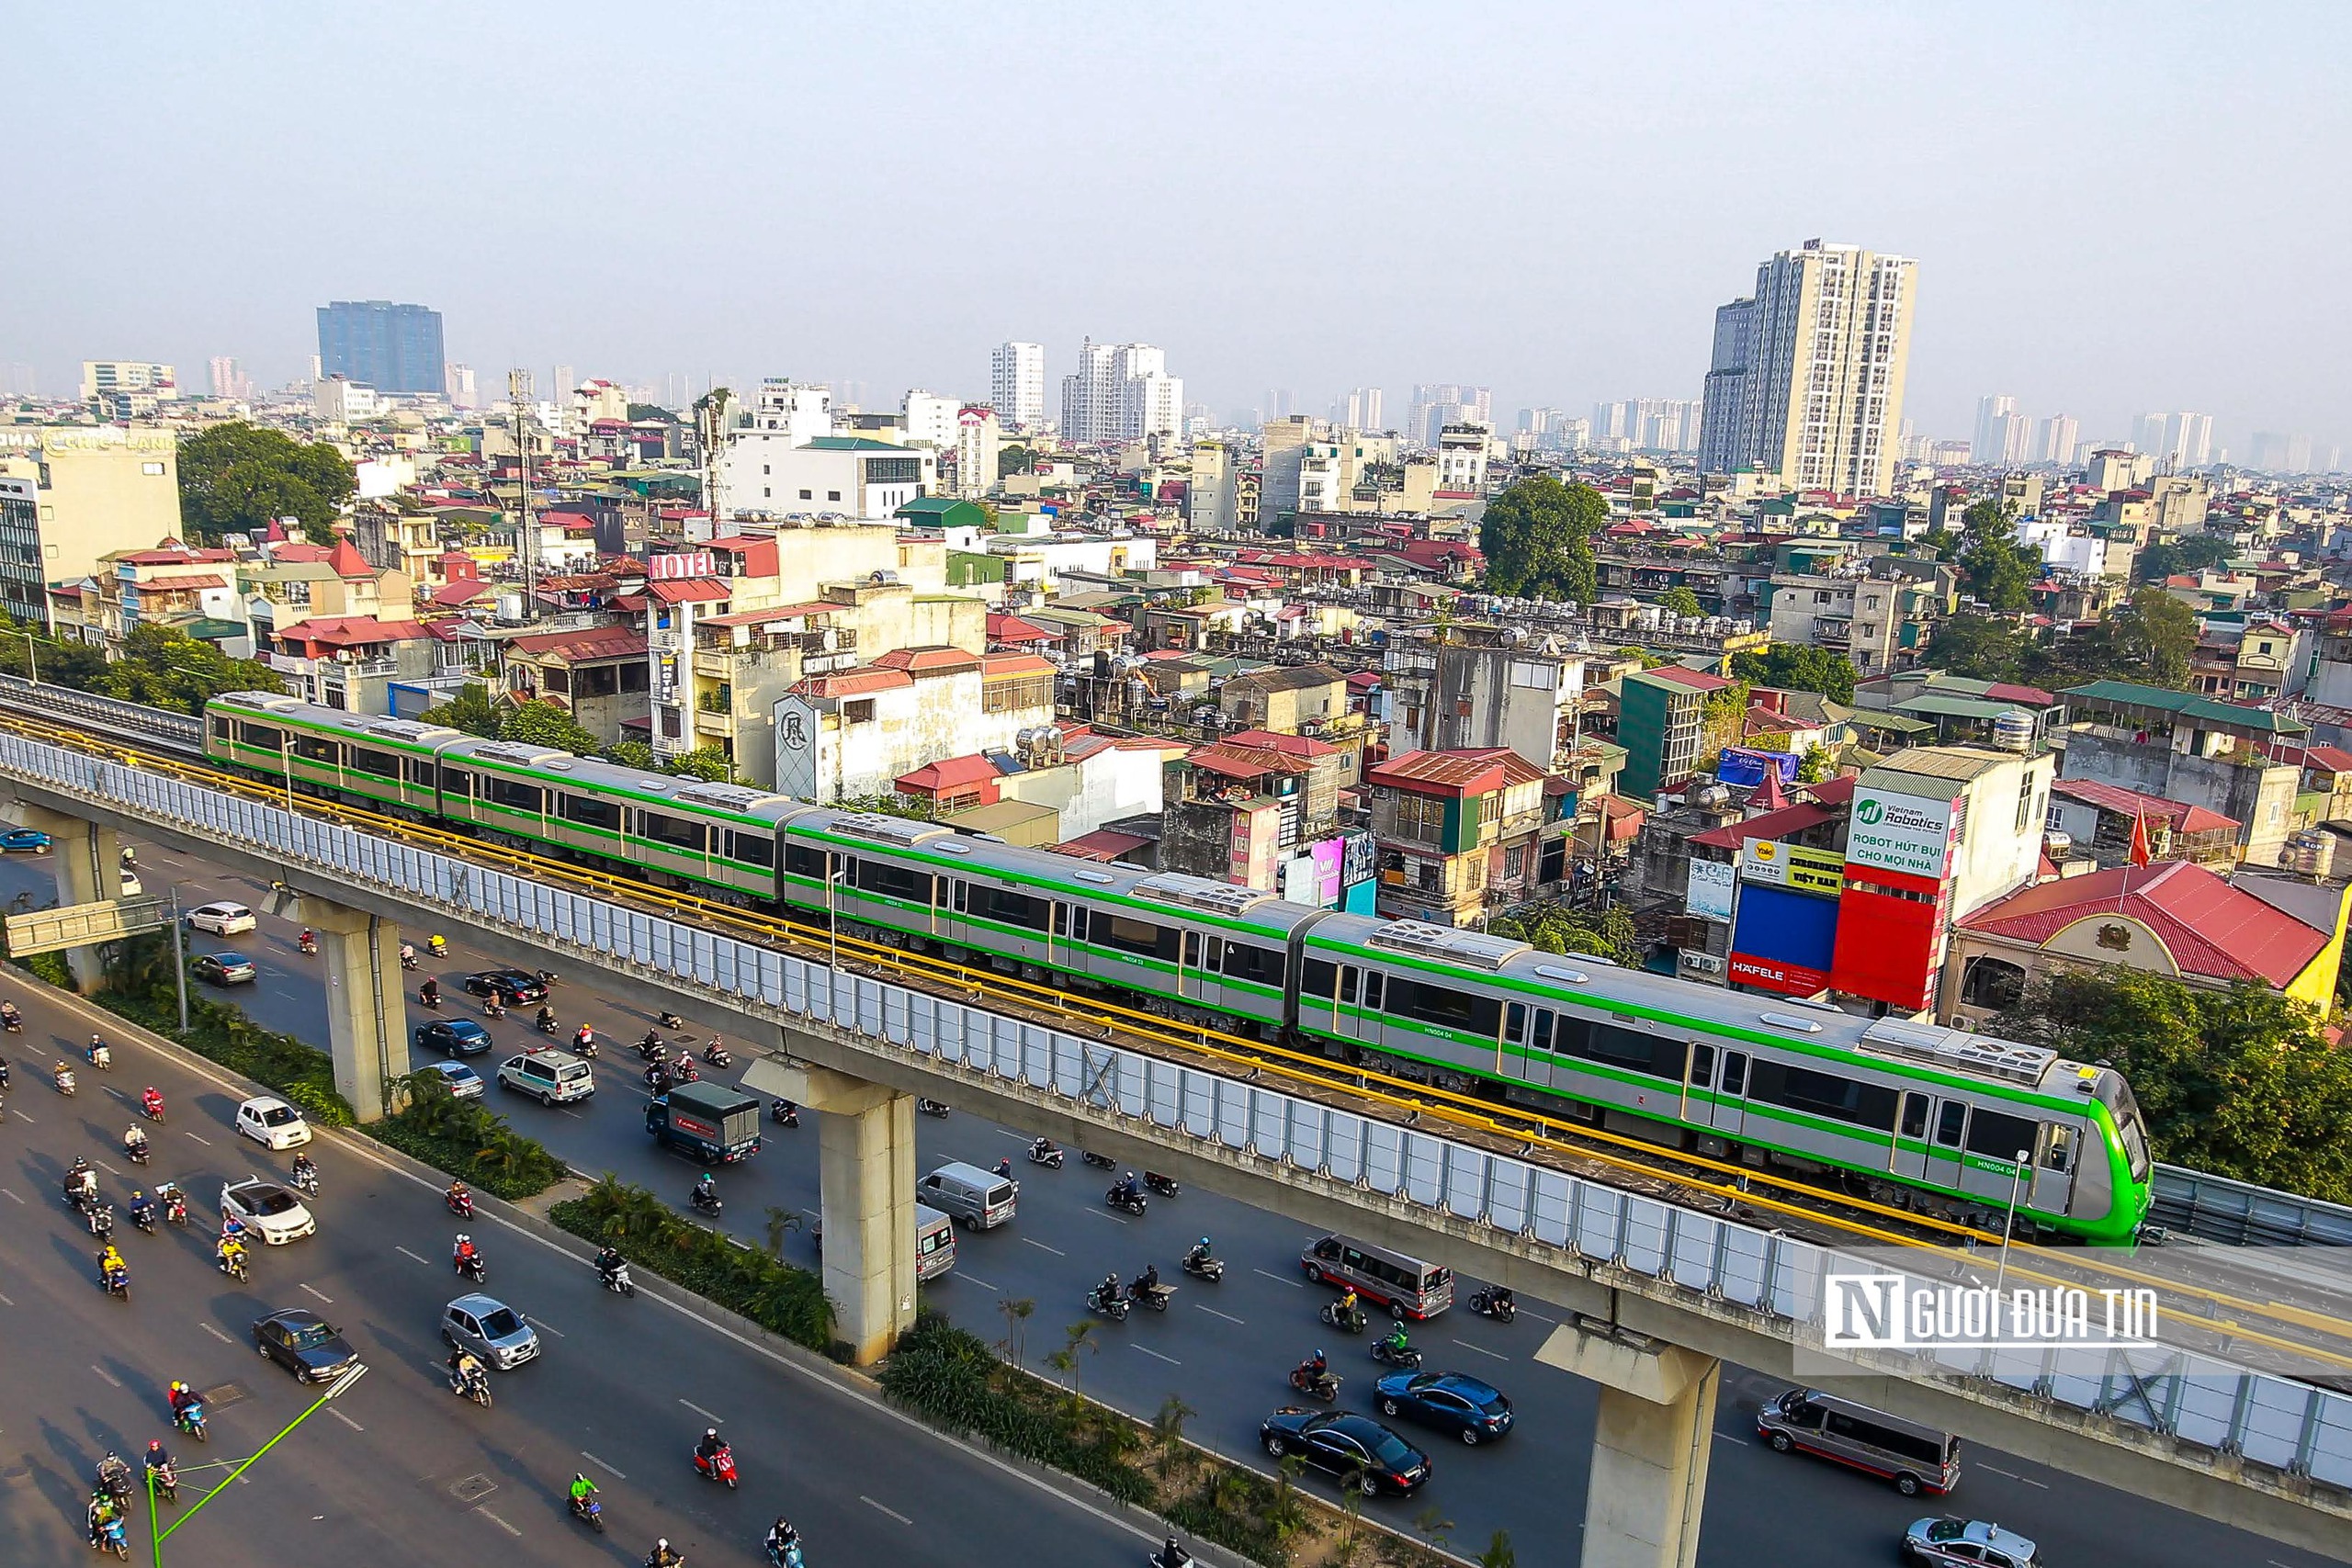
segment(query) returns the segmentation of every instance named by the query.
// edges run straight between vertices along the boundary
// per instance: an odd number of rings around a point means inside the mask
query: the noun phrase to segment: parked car
[[[421,1070],[433,1073],[444,1080],[451,1096],[458,1099],[474,1099],[481,1097],[486,1088],[483,1078],[471,1067],[453,1059],[426,1064]]]
[[[235,1132],[276,1151],[308,1144],[313,1134],[299,1110],[281,1099],[272,1096],[258,1096],[240,1103],[233,1122]]]
[[[469,1349],[495,1370],[507,1371],[539,1356],[541,1345],[534,1330],[520,1314],[494,1298],[477,1292],[458,1297],[447,1305],[441,1327],[442,1336],[450,1345]]]
[[[511,1006],[535,1004],[544,1000],[548,993],[545,985],[534,975],[518,969],[506,968],[482,971],[468,976],[462,985],[467,993],[479,997],[496,995],[503,1004]]]
[[[329,1382],[358,1363],[356,1351],[333,1325],[308,1309],[291,1308],[277,1311],[254,1322],[253,1332],[258,1352],[285,1368],[302,1382]]]
[[[46,832],[28,828],[15,828],[0,831],[0,851],[35,852],[48,851],[51,846],[51,837]]]
[[[257,918],[250,908],[233,902],[213,902],[189,910],[185,917],[187,923],[194,929],[225,936],[253,931],[257,928]]]
[[[266,1246],[280,1246],[315,1234],[317,1222],[295,1190],[279,1182],[260,1177],[224,1185],[220,1203],[224,1217],[232,1214]]]
[[[414,1044],[421,1049],[436,1050],[454,1056],[468,1056],[487,1054],[494,1045],[492,1037],[481,1025],[469,1020],[458,1019],[434,1021],[418,1027],[413,1032]]]
[[[1510,1401],[1490,1384],[1463,1374],[1441,1371],[1419,1372],[1401,1371],[1380,1377],[1375,1383],[1375,1404],[1384,1416],[1405,1417],[1456,1436],[1468,1447],[1499,1438],[1510,1431],[1515,1419]]]
[[[1973,1568],[2039,1568],[2041,1562],[2035,1541],[1991,1523],[1947,1517],[1918,1519],[1906,1530],[1901,1552],[1905,1562],[1929,1568],[1950,1568],[1965,1563]]]
[[[1427,1482],[1432,1466],[1429,1457],[1381,1424],[1366,1416],[1346,1412],[1319,1412],[1296,1406],[1273,1411],[1261,1424],[1261,1444],[1268,1456],[1277,1461],[1295,1453],[1309,1466],[1322,1471],[1371,1496],[1383,1493],[1408,1495]]]
[[[220,985],[249,983],[256,979],[257,970],[253,961],[233,951],[199,954],[192,963],[192,971],[198,979]]]

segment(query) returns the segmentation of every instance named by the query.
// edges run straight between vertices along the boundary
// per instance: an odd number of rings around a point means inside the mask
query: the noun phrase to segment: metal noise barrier
[[[1477,1148],[929,995],[234,796],[8,735],[0,735],[0,769],[160,822],[266,850],[286,860],[628,964],[644,965],[724,994],[860,1033],[917,1054],[1157,1126],[1502,1234],[1497,1238],[1560,1250],[1564,1261],[1596,1262],[1784,1323],[1792,1343],[1818,1343],[1832,1274],[1859,1268],[1848,1255],[1736,1222],[1715,1218]],[[2352,1489],[2352,1396],[2180,1350],[2119,1359],[2102,1376],[2059,1374],[2042,1356],[2017,1351],[1950,1348],[1915,1354],[1905,1375],[1963,1379]]]

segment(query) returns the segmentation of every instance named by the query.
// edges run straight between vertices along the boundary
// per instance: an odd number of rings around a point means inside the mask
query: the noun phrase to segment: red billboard
[[[1775,960],[1758,958],[1738,952],[1727,955],[1727,977],[1731,982],[1795,996],[1811,997],[1829,987],[1833,978],[1829,972]]]
[[[1930,900],[1871,890],[1849,880],[1840,898],[1831,982],[1839,992],[1880,1001],[1906,1012],[1924,1010],[1934,1004],[1946,901],[1942,896]]]

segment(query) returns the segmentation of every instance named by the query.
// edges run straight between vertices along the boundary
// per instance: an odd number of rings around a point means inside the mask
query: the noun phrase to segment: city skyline
[[[301,374],[319,299],[424,299],[447,315],[450,357],[483,370],[562,361],[636,384],[714,367],[987,397],[987,353],[1008,337],[1048,344],[1052,387],[1088,332],[1165,345],[1194,399],[1225,414],[1291,387],[1306,409],[1375,386],[1393,414],[1431,376],[1471,376],[1505,408],[1702,396],[1713,311],[1765,256],[1815,236],[1918,259],[1923,272],[1906,411],[1920,432],[1966,439],[1978,399],[1997,388],[2037,414],[2064,410],[2090,440],[2123,439],[2148,409],[2211,410],[2215,447],[2245,452],[2256,431],[2305,434],[2322,450],[2352,439],[2352,387],[2336,371],[2352,310],[2327,275],[2352,226],[2303,149],[2345,144],[2352,114],[2322,78],[2352,28],[2339,12],[2294,12],[2298,49],[2275,48],[2277,28],[2214,28],[2187,6],[2135,11],[2126,29],[2024,7],[1900,13],[1858,29],[1839,16],[1670,6],[1640,17],[1499,11],[1458,28],[1374,7],[1340,40],[1272,17],[1238,75],[1212,26],[1056,10],[946,19],[904,51],[888,17],[846,14],[707,21],[692,43],[535,7],[481,19],[483,48],[450,59],[430,28],[387,30],[383,69],[431,68],[409,133],[354,146],[279,137],[255,117],[160,145],[134,118],[55,149],[51,207],[24,238],[6,361],[59,392],[84,359],[125,355],[190,366],[232,355],[264,386]],[[579,82],[627,83],[615,113],[654,146],[732,137],[761,156],[752,181],[687,159],[665,177],[665,195],[703,213],[695,226],[604,224],[558,268],[501,262],[495,243],[450,243],[448,176],[519,123],[560,123]],[[869,181],[914,175],[912,154],[1012,95],[1057,92],[1092,68],[1119,70],[1156,115],[1109,130],[1091,164],[1149,169],[1120,225],[1048,220],[1026,160],[979,162],[920,214],[870,222],[857,244],[795,247],[784,289],[752,262],[786,231],[769,213],[822,209]],[[266,97],[271,82],[330,78],[342,63],[333,20],[266,6],[221,29],[171,14],[141,20],[141,49],[113,49],[58,17],[28,17],[26,44],[57,63],[24,85],[29,119],[64,124],[98,87],[158,103],[200,76],[215,101]],[[1416,99],[1467,107],[1442,139],[1402,127],[1375,140],[1386,219],[1449,243],[1354,250],[1315,225],[1264,227],[1228,183],[1274,144],[1315,160],[1356,152],[1354,84],[1409,81]],[[2153,202],[2291,216],[2292,242],[2162,245],[2141,237]],[[536,199],[588,208],[612,199],[602,160],[557,141],[536,169]],[[91,249],[149,227],[187,237],[135,292],[110,287]],[[2147,92],[2260,92],[2269,117],[2146,116]],[[751,126],[725,108],[781,71],[808,83],[808,114]],[[1590,194],[1489,203],[1466,230],[1442,206],[1459,176]],[[1634,245],[1598,217],[1603,191],[1680,187],[1704,198],[1650,203]],[[1826,94],[1897,133],[1860,139],[1798,107]],[[2048,212],[2035,231],[1951,220],[1969,210]],[[887,113],[868,87],[883,57],[905,91]],[[836,137],[876,143],[854,164],[815,155]],[[1272,64],[1296,45],[1329,66],[1301,78]],[[1769,96],[1731,90],[1763,68],[1788,87]],[[1169,124],[1182,125],[1187,160],[1158,159]],[[108,175],[135,163],[148,172],[135,197]],[[864,134],[911,111],[901,136]],[[1555,68],[1576,93],[1535,90]]]

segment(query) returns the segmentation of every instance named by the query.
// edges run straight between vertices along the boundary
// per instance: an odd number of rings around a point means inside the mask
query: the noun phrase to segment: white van
[[[587,1061],[564,1050],[542,1049],[508,1058],[498,1069],[497,1077],[501,1086],[529,1096],[548,1106],[583,1100],[596,1092],[593,1071]]]
[[[955,1162],[939,1168],[918,1183],[917,1200],[950,1216],[969,1230],[990,1228],[1012,1220],[1016,1211],[1018,1184],[1007,1178],[966,1163]]]

